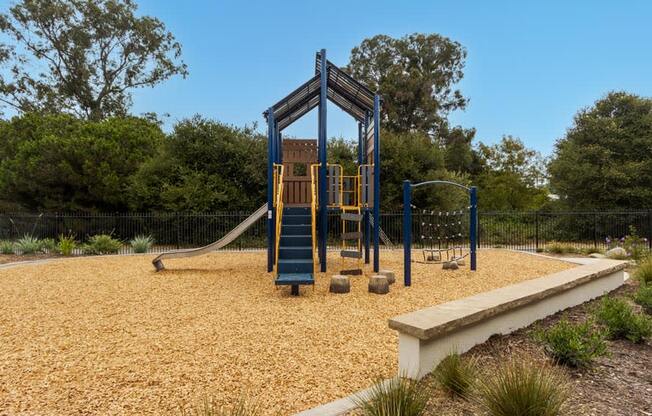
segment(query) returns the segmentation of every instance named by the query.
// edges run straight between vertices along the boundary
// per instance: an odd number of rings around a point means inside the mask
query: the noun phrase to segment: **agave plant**
[[[153,238],[148,235],[139,235],[130,241],[130,245],[132,246],[134,253],[147,253],[151,248],[154,242]]]
[[[33,254],[41,251],[41,243],[38,238],[31,236],[33,235],[26,234],[18,240],[17,239],[16,246],[17,251],[24,255]]]

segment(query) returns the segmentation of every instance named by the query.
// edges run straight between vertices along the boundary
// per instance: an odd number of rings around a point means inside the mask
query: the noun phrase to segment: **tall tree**
[[[545,165],[542,157],[537,151],[527,148],[520,139],[508,135],[503,137],[500,143],[490,146],[480,143],[479,148],[479,153],[482,169],[476,177],[476,181],[479,187],[479,205],[482,210],[526,210],[537,209],[543,206],[548,200],[548,190],[544,187]]]
[[[459,43],[437,34],[422,34],[416,33],[397,39],[381,34],[365,40],[351,51],[350,63],[345,69],[354,77],[362,81],[370,88],[381,92],[384,100],[382,109],[383,125],[386,129],[397,132],[408,132],[419,131],[435,135],[445,122],[448,114],[453,110],[466,108],[467,100],[455,86],[462,78],[466,55],[466,50]]]
[[[137,6],[132,0],[21,0],[0,17],[0,31],[8,43],[0,45],[0,64],[9,69],[0,73],[0,103],[21,112],[68,112],[80,117],[96,120],[111,116],[124,116],[130,107],[133,88],[151,87],[177,74],[187,76],[187,68],[181,59],[181,46],[160,20],[149,16],[136,16]]]
[[[568,207],[588,209],[638,208],[652,207],[652,114],[652,99],[622,92],[611,92],[591,106],[578,112],[574,119],[574,123],[563,138],[557,141],[553,159],[549,166],[550,178],[552,189]]]

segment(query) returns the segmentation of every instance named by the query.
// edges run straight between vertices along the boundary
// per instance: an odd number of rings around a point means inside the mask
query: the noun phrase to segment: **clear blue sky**
[[[139,90],[135,95],[134,112],[170,113],[167,128],[178,120],[196,113],[237,125],[256,122],[264,129],[262,111],[310,77],[314,70],[314,52],[321,48],[327,48],[329,59],[339,65],[346,65],[351,49],[365,38],[378,34],[387,34],[396,37],[415,32],[437,32],[459,42],[468,49],[465,77],[459,86],[470,102],[466,111],[454,113],[451,117],[454,123],[477,128],[477,140],[495,143],[504,133],[521,137],[528,145],[548,155],[556,139],[563,135],[577,110],[589,105],[610,90],[623,90],[652,97],[652,2],[648,1],[426,1],[291,1],[139,0],[140,12],[161,18],[182,44],[190,75],[187,79],[176,78],[150,90]],[[335,107],[329,106],[328,136],[355,137],[356,124]],[[287,130],[288,134],[298,137],[316,137],[316,116],[313,112]]]

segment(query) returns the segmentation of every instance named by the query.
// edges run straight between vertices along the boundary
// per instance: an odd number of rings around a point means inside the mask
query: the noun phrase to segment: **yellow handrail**
[[[318,258],[318,253],[316,253],[316,214],[318,203],[318,197],[316,184],[318,175],[318,169],[321,164],[312,164],[310,168],[311,170],[311,221],[312,243],[313,267],[313,274],[317,269],[316,265]]]
[[[276,272],[276,276],[278,276],[278,263],[280,243],[281,235],[280,237],[283,211],[283,183],[284,167],[280,164],[274,164],[274,181],[273,185],[274,189],[274,205],[276,209],[276,222],[275,226],[276,232],[275,256]]]

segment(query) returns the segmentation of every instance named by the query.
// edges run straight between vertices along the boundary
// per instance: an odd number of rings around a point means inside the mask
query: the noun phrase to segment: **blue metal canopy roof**
[[[374,94],[365,86],[354,79],[329,61],[327,61],[327,98],[359,122],[364,122],[368,114],[373,113],[374,101]],[[272,106],[272,110],[280,132],[281,131],[319,105],[321,63],[319,51],[316,57],[315,76],[307,81],[284,98]],[[265,111],[263,116],[267,117],[269,111]]]

